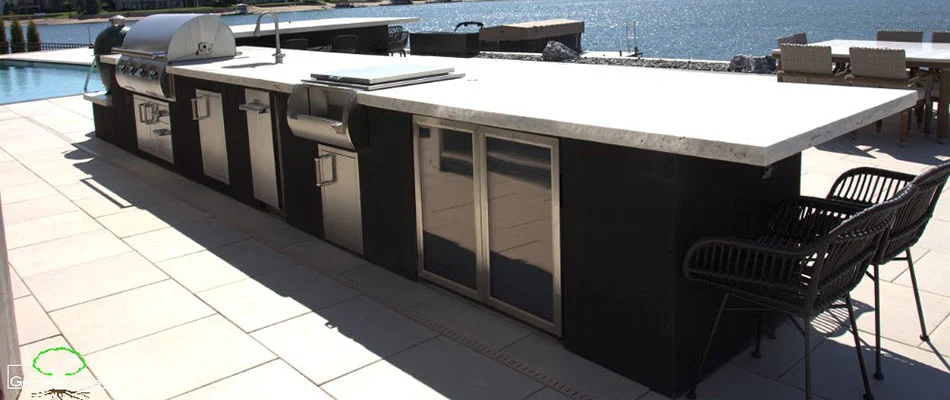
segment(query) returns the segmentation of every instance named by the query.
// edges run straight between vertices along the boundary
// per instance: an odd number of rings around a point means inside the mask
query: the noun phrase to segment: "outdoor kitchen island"
[[[247,153],[269,153],[278,195],[267,206],[218,184],[218,190],[282,216],[291,224],[338,245],[406,278],[428,280],[513,316],[561,338],[568,349],[668,396],[686,391],[721,297],[714,291],[686,281],[680,267],[686,250],[698,238],[714,235],[753,236],[773,207],[782,199],[799,194],[802,151],[915,105],[915,93],[906,91],[776,83],[774,77],[637,68],[432,57],[394,58],[287,50],[283,64],[271,64],[273,49],[238,47],[241,56],[232,59],[167,67],[178,94],[170,116],[175,162],[145,156],[179,172],[179,157],[201,158],[202,152],[182,150],[198,136],[203,100],[192,110],[189,101],[204,91],[223,92],[224,121],[227,143],[232,168],[231,186],[247,187]],[[356,68],[397,68],[403,64],[454,68],[463,78],[388,89],[356,92],[340,121],[340,107],[327,107],[319,85],[301,84],[315,73],[333,74]],[[726,316],[707,363],[711,371],[752,342],[755,314]],[[102,118],[132,119],[133,107],[114,101],[108,109],[97,108],[97,129]],[[248,133],[256,128],[272,132],[270,149],[248,144]],[[303,135],[303,123],[321,124],[340,136]],[[135,128],[127,124],[106,137],[130,136]],[[306,115],[315,108],[338,116]],[[192,171],[202,161],[180,160]]]

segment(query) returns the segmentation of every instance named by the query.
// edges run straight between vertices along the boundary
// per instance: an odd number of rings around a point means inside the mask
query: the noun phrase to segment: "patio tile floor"
[[[0,137],[0,186],[23,363],[28,366],[44,348],[66,346],[82,351],[89,365],[64,388],[87,391],[90,399],[235,399],[290,398],[325,399],[427,398],[563,400],[568,398],[664,400],[663,396],[566,351],[556,339],[430,284],[410,282],[264,214],[92,137],[91,107],[78,96],[55,99],[0,106],[4,129]],[[896,262],[881,267],[885,381],[873,381],[876,399],[940,399],[950,392],[950,366],[940,351],[950,351],[950,228],[950,200],[942,199],[921,243],[913,251],[932,343],[921,343],[906,263]],[[803,153],[802,192],[823,197],[840,172],[859,166],[875,166],[915,173],[950,156],[950,146],[939,146],[913,132],[905,148],[897,146],[894,118],[885,122],[883,135],[874,134],[873,126],[860,129],[857,140],[843,137]],[[779,327],[776,340],[765,339],[760,360],[744,352],[699,385],[700,399],[802,398],[802,338],[789,323]],[[826,400],[858,398],[862,393],[851,335],[842,327],[843,314],[835,312],[818,317],[813,337],[817,397]],[[868,368],[873,368],[873,313],[870,281],[865,281],[854,293]],[[66,371],[74,359],[50,356],[44,365]],[[44,376],[26,367],[27,378],[42,383]]]

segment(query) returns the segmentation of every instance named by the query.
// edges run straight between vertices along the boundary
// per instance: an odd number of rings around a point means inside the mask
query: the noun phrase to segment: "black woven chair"
[[[919,317],[921,331],[920,340],[929,341],[924,317],[910,248],[920,239],[931,217],[950,174],[950,161],[936,166],[932,167],[917,176],[891,171],[867,167],[853,169],[842,174],[835,182],[827,198],[834,201],[866,208],[890,199],[904,187],[909,184],[916,186],[919,190],[903,209],[896,212],[894,226],[887,240],[883,243],[879,257],[872,261],[874,275],[868,274],[874,283],[875,305],[875,333],[876,358],[875,379],[883,379],[881,368],[881,336],[879,282],[879,266],[892,261],[906,261],[908,265]]]
[[[332,51],[340,53],[356,53],[358,47],[359,39],[359,35],[350,34],[345,35],[339,35],[334,37],[332,41]]]
[[[405,50],[407,46],[410,34],[403,26],[390,26],[388,32],[388,40],[386,48],[386,51],[391,55],[398,52],[404,58],[406,54]]]
[[[770,220],[765,233],[756,241],[733,238],[709,238],[700,240],[688,250],[684,263],[684,273],[689,280],[713,286],[725,292],[687,398],[696,399],[696,387],[723,311],[756,311],[760,313],[759,335],[761,333],[761,318],[765,311],[775,311],[804,319],[805,327],[800,329],[805,339],[805,386],[806,400],[812,397],[811,348],[810,334],[813,317],[835,306],[835,302],[843,299],[848,312],[865,390],[865,399],[873,399],[863,358],[850,292],[861,280],[892,225],[894,213],[908,201],[916,188],[910,184],[895,198],[866,209],[857,206],[821,199],[804,197],[792,199],[780,205]],[[725,308],[731,296],[754,306],[733,309]],[[756,354],[760,345],[757,340]]]

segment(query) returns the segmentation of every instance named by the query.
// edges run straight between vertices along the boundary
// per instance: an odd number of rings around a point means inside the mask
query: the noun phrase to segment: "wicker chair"
[[[906,142],[910,121],[910,111],[916,109],[919,116],[918,120],[921,124],[927,107],[926,99],[933,86],[928,73],[911,76],[906,67],[906,57],[904,49],[863,48],[855,47],[849,50],[850,56],[851,72],[846,78],[855,86],[918,90],[917,104],[914,108],[906,110],[901,114],[900,142],[901,146]],[[882,127],[882,121],[876,121],[876,128],[879,134]]]
[[[916,302],[921,332],[920,340],[929,341],[910,249],[921,237],[931,217],[950,174],[950,161],[930,168],[917,176],[869,167],[857,168],[846,172],[838,178],[827,196],[830,200],[860,207],[871,207],[892,197],[907,185],[913,185],[919,189],[906,206],[896,212],[893,229],[881,246],[881,251],[872,263],[875,299],[876,355],[876,371],[874,375],[875,379],[883,379],[881,368],[881,337],[879,287],[879,266],[895,260],[907,262]]]
[[[808,197],[794,198],[780,205],[770,220],[765,234],[756,241],[727,238],[709,238],[698,241],[687,252],[684,263],[684,273],[689,280],[706,284],[723,291],[724,295],[688,396],[695,400],[697,383],[721,317],[731,296],[755,307],[744,306],[730,311],[758,311],[761,317],[765,311],[775,311],[804,319],[805,361],[806,399],[811,399],[811,343],[810,334],[813,318],[831,308],[836,308],[835,302],[843,299],[848,310],[865,391],[865,399],[873,399],[867,376],[852,304],[849,292],[859,283],[891,228],[895,212],[904,205],[917,190],[913,185],[907,185],[898,196],[866,209],[854,205]],[[757,341],[756,352],[760,349]]]
[[[306,50],[309,48],[309,39],[305,38],[293,38],[295,39],[290,39],[282,41],[281,46],[282,47],[287,49],[291,49]]]
[[[780,44],[782,64],[781,69],[777,74],[778,82],[807,83],[832,84],[843,84],[847,82],[842,79],[848,72],[844,71],[835,73],[833,69],[831,46],[813,46],[794,44]]]
[[[923,31],[892,30],[879,30],[878,29],[876,39],[878,41],[907,42],[923,42]]]
[[[332,51],[340,53],[356,53],[358,46],[359,40],[359,36],[354,34],[347,34],[345,35],[340,35],[333,37],[332,44]]]
[[[388,32],[388,40],[386,48],[386,51],[391,55],[397,52],[404,58],[406,54],[405,50],[408,44],[410,33],[401,26],[390,26]]]

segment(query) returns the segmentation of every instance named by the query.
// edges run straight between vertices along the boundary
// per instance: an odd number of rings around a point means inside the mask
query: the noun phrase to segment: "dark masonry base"
[[[697,239],[708,236],[754,237],[776,204],[800,191],[801,155],[795,155],[766,168],[569,139],[559,139],[562,328],[564,347],[666,396],[682,395],[690,384],[722,294],[685,280],[681,265],[686,251]],[[262,208],[252,195],[246,114],[237,107],[245,101],[244,87],[176,77],[177,101],[169,105],[175,163],[167,163],[137,150],[132,94],[113,85],[113,107],[93,106],[98,137],[254,207]],[[351,124],[367,130],[369,144],[357,150],[364,259],[409,279],[418,280],[412,115],[367,107]],[[270,93],[281,205],[280,216],[293,226],[324,239],[321,191],[315,184],[314,160],[318,143],[292,135],[286,121],[288,94]],[[231,185],[212,180],[202,173],[200,137],[189,106],[197,88],[222,93]],[[707,363],[707,375],[746,348],[753,340],[756,313],[729,313],[724,316]]]
[[[769,179],[762,179],[765,168],[575,140],[561,139],[561,214],[564,341],[566,348],[665,395],[674,397],[688,390],[722,295],[714,290],[686,281],[680,266],[687,250],[697,239],[708,236],[753,237],[780,200],[799,194],[801,155],[796,155],[776,163]],[[712,372],[752,342],[756,313],[726,313],[705,369]]]

